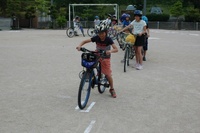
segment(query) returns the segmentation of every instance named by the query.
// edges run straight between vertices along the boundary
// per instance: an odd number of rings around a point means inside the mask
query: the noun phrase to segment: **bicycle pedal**
[[[105,87],[109,88],[110,85],[108,84],[104,84],[104,88]]]

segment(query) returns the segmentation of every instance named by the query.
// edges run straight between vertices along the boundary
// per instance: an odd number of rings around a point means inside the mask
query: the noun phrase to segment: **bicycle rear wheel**
[[[90,72],[85,72],[81,80],[78,93],[78,105],[80,109],[84,109],[87,104],[87,103],[89,99],[91,88],[91,83],[92,73]]]
[[[128,64],[129,67],[129,54],[128,56],[129,52],[128,54],[128,48],[125,49],[124,62],[124,72],[126,72],[126,68]]]
[[[74,36],[74,30],[71,28],[67,28],[66,31],[67,36],[71,38]]]
[[[99,63],[98,77],[98,90],[100,94],[101,92],[101,94],[105,91],[106,87],[109,87],[109,85],[108,81],[106,77],[102,72],[101,74],[101,66]]]
[[[88,36],[92,37],[95,36],[95,29],[93,28],[88,28],[87,32]]]

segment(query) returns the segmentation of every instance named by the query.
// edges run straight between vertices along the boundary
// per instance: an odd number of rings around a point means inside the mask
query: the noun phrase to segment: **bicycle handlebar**
[[[83,47],[82,48],[81,46],[80,51],[85,52],[94,53],[98,54],[99,52],[100,56],[106,56],[106,51],[105,50],[91,51]]]

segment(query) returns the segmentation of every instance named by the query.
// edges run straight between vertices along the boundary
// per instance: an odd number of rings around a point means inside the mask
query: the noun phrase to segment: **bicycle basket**
[[[136,39],[134,35],[130,34],[125,38],[125,41],[131,44],[132,45],[134,45]]]
[[[82,59],[81,64],[83,67],[90,68],[96,67],[97,63],[97,55],[90,53],[82,53],[81,58]]]

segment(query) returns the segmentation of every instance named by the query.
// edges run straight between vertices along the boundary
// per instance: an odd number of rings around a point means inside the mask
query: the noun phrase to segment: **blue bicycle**
[[[79,73],[79,78],[80,76],[81,80],[79,87],[78,96],[78,105],[80,109],[84,109],[86,106],[89,99],[91,88],[93,88],[98,85],[98,89],[99,93],[103,93],[105,90],[105,89],[109,87],[109,85],[108,81],[106,77],[101,71],[101,64],[100,60],[103,59],[104,56],[105,58],[106,52],[102,50],[96,51],[91,51],[85,48],[81,48],[82,53],[83,52],[81,56],[81,64],[84,68],[84,70]]]

